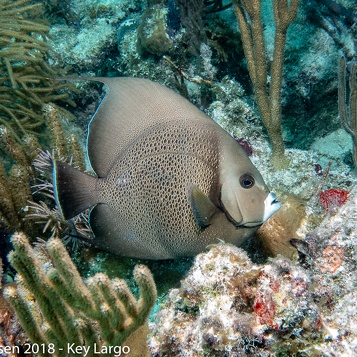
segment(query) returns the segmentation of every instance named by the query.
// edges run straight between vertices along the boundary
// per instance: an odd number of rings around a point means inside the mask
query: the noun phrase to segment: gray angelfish
[[[260,225],[279,209],[281,204],[274,193],[269,191],[257,169],[253,165],[245,152],[235,140],[211,119],[188,101],[173,91],[155,82],[136,78],[100,78],[109,88],[108,92],[90,123],[87,141],[88,158],[97,177],[83,173],[60,161],[54,162],[54,180],[57,203],[64,217],[70,219],[89,207],[93,207],[90,213],[90,225],[95,235],[95,245],[118,255],[152,259],[164,259],[194,255],[205,250],[208,245],[222,241],[239,245],[256,231]]]

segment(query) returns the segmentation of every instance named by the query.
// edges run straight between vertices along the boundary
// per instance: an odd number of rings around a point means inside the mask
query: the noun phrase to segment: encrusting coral
[[[148,356],[148,351],[146,345],[146,334],[147,330],[145,326],[149,312],[154,304],[157,296],[156,287],[149,269],[143,265],[137,265],[134,271],[134,278],[140,289],[140,298],[136,300],[124,280],[116,278],[110,280],[107,275],[100,273],[83,281],[60,240],[52,237],[45,246],[35,249],[31,247],[25,234],[16,232],[12,237],[14,249],[9,256],[9,260],[18,272],[17,281],[17,287],[9,286],[4,289],[4,296],[10,303],[14,309],[24,329],[33,343],[46,344],[46,350],[38,352],[40,356],[63,356],[69,345],[73,344],[80,349],[75,355],[82,355],[84,346],[89,349],[87,356],[95,356],[95,351],[101,351],[101,355],[113,356],[115,346],[130,346],[130,356]]]
[[[138,39],[137,44],[139,52],[144,55],[152,54],[156,56],[161,56],[168,53],[172,47],[172,43],[169,37],[166,32],[166,13],[165,8],[162,8],[159,4],[155,4],[148,7],[143,14],[140,23],[138,27]]]
[[[329,335],[318,347],[322,356],[357,356],[357,332],[356,328],[357,306],[357,296],[356,292],[357,278],[356,274],[357,260],[356,252],[357,248],[357,187],[353,187],[345,204],[330,213],[317,229],[307,234],[304,240],[293,241],[299,252],[300,264],[307,269],[313,282],[315,299],[319,306],[323,323]]]
[[[298,250],[298,264],[285,257],[278,256],[261,265],[253,264],[243,250],[227,244],[214,245],[209,252],[198,255],[188,275],[181,283],[181,288],[171,290],[166,304],[158,313],[150,343],[152,355],[156,357],[163,356],[232,356],[236,357],[251,356],[265,357],[280,356],[311,357],[334,356],[354,356],[357,352],[357,342],[356,319],[357,313],[356,274],[357,260],[356,253],[357,231],[355,223],[357,219],[357,187],[354,187],[343,205],[331,211],[318,228],[310,233],[303,239],[291,239],[292,243]]]
[[[313,296],[310,290],[310,278],[303,270],[284,257],[276,257],[267,264],[259,266],[252,263],[245,252],[239,248],[228,244],[220,244],[212,247],[208,253],[199,254],[186,278],[181,283],[181,288],[171,290],[166,305],[161,309],[151,337],[150,348],[153,356],[262,356],[295,356],[294,352],[300,350],[299,356],[318,356],[308,341],[321,339],[323,333],[318,305],[313,301]]]

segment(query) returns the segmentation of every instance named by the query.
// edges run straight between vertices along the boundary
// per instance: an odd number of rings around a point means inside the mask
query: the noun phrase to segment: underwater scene
[[[357,0],[0,0],[0,357],[128,356],[133,357],[357,357]]]

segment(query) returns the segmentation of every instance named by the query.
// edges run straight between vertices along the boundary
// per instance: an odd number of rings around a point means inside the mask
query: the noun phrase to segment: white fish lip
[[[278,197],[274,192],[270,192],[264,202],[264,214],[262,223],[263,222],[264,222],[272,216],[275,212],[279,210],[282,204],[282,203],[277,200],[279,198]]]
[[[247,222],[243,224],[239,225],[235,225],[238,227],[243,227],[250,228],[257,227],[261,225],[268,219],[277,211],[279,210],[282,204],[282,203],[278,201],[278,197],[274,192],[270,192],[264,202],[264,215],[262,221],[258,222]]]

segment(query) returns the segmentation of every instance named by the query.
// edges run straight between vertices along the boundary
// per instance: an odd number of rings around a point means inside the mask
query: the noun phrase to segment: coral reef
[[[311,146],[311,150],[312,150],[321,156],[319,161],[323,166],[327,166],[328,163],[331,162],[342,165],[347,162],[348,162],[348,158],[353,149],[353,144],[351,136],[347,133],[344,129],[340,128],[323,137],[320,137],[315,140],[314,141]]]
[[[171,290],[165,306],[159,311],[150,342],[152,356],[271,356],[351,356],[357,353],[355,321],[357,298],[355,293],[356,279],[355,271],[357,264],[356,254],[357,231],[355,223],[357,216],[357,187],[354,187],[344,205],[324,220],[319,228],[311,232],[303,239],[293,239],[292,244],[298,249],[299,265],[284,257],[279,256],[262,265],[253,264],[244,251],[231,245],[221,244],[212,247],[209,252],[198,255],[188,275],[181,283],[181,288]]]
[[[33,166],[33,162],[40,149],[49,148],[54,149],[58,156],[68,158],[72,155],[74,164],[83,167],[83,156],[76,135],[70,134],[65,130],[63,122],[71,119],[68,111],[52,102],[60,102],[74,105],[69,95],[71,86],[54,78],[61,73],[54,67],[49,65],[53,56],[53,52],[47,42],[49,27],[48,23],[40,18],[43,12],[41,3],[34,3],[27,0],[14,1],[2,0],[0,4],[0,70],[1,74],[0,87],[1,96],[0,115],[0,151],[3,157],[0,166],[0,191],[2,198],[0,202],[0,229],[12,234],[15,230],[21,230],[34,238],[39,232],[38,226],[26,219],[28,211],[28,202],[38,198],[32,195],[31,186],[35,185],[37,179],[43,180]]]
[[[167,21],[166,18],[167,9],[162,7],[161,5],[155,5],[146,9],[142,16],[142,18],[138,27],[138,42],[137,44],[139,52],[144,56],[150,55],[161,56],[168,53],[173,45],[171,40],[167,33],[166,24]]]
[[[67,10],[59,13],[52,12],[51,16],[55,18],[56,22],[50,29],[51,40],[48,42],[60,57],[54,62],[69,67],[75,74],[84,73],[82,74],[94,73],[106,76],[110,73],[118,75],[116,68],[118,52],[116,48],[118,24],[122,21],[138,17],[137,13],[142,9],[142,2],[136,0],[118,1],[104,0],[106,1],[93,1],[89,4],[84,0],[71,2]]]
[[[229,2],[192,0],[149,0],[147,7],[139,0],[45,1],[44,17],[39,4],[25,0],[0,0],[0,15],[14,20],[13,24],[0,29],[2,88],[1,116],[0,219],[1,238],[15,230],[24,231],[28,237],[65,236],[72,243],[81,230],[75,222],[66,222],[60,217],[47,182],[50,168],[48,159],[36,161],[37,172],[32,163],[38,148],[56,149],[55,157],[62,156],[83,170],[82,148],[73,119],[45,98],[61,99],[66,93],[61,83],[48,80],[55,66],[67,66],[66,70],[77,75],[116,76],[133,76],[153,79],[179,91],[211,116],[231,134],[244,141],[254,163],[285,205],[261,230],[258,237],[264,241],[263,259],[251,246],[250,257],[262,265],[253,264],[240,249],[219,245],[205,255],[198,256],[192,271],[179,289],[172,290],[151,341],[153,355],[160,355],[265,356],[352,356],[356,354],[356,298],[355,288],[356,246],[356,177],[352,173],[353,138],[342,128],[338,114],[337,89],[345,89],[339,96],[340,118],[351,127],[354,102],[349,99],[351,63],[356,53],[356,1],[313,0],[301,3],[296,20],[289,25],[289,34],[285,48],[281,87],[282,129],[290,169],[276,170],[269,160],[269,145],[256,108],[243,51],[234,10]],[[264,65],[273,68],[275,23],[271,1],[261,1],[261,18],[265,46]],[[134,265],[117,268],[114,257],[85,249],[91,259],[82,274],[101,271],[112,277],[122,268],[127,275]],[[19,324],[7,306],[0,311],[0,345],[21,344],[21,337],[16,342]],[[93,106],[98,93],[86,86],[87,99],[81,98],[76,115],[84,127],[90,116],[88,108]],[[161,276],[176,274],[163,263],[153,267]],[[22,54],[24,42],[32,56],[30,67]],[[11,281],[4,250],[0,249],[6,269],[3,276]],[[17,106],[24,104],[24,93],[28,96],[30,112]],[[339,82],[336,73],[336,67],[343,53],[347,66],[338,66]],[[263,89],[273,88],[273,79],[267,76]],[[47,254],[40,268],[52,265]],[[33,72],[36,67],[46,78],[37,78]],[[206,282],[199,280],[200,262]],[[35,301],[32,294],[27,294],[29,306]],[[39,18],[46,17],[51,21],[51,27]],[[276,257],[265,263],[267,253]],[[257,0],[243,2],[251,7]],[[299,266],[278,254],[299,262]],[[14,114],[24,130],[14,122]],[[297,250],[288,241],[294,237],[293,243]]]
[[[135,282],[140,286],[140,297],[137,301],[123,280],[116,278],[111,280],[104,274],[99,273],[83,282],[75,266],[71,260],[65,248],[59,239],[50,239],[45,246],[39,244],[37,250],[31,247],[26,236],[22,233],[15,233],[12,238],[14,248],[9,257],[10,263],[18,270],[17,287],[7,286],[4,290],[4,296],[10,303],[16,312],[23,327],[32,343],[46,344],[46,350],[38,352],[40,356],[62,356],[65,350],[72,354],[68,347],[73,345],[76,352],[72,355],[82,355],[86,349],[90,357],[96,355],[95,348],[105,355],[113,355],[113,349],[122,346],[129,346],[133,356],[147,356],[146,349],[146,334],[145,323],[151,308],[156,300],[156,288],[151,274],[146,266],[138,265],[134,271]],[[130,335],[135,334],[135,338]]]
[[[150,344],[152,356],[263,356],[286,355],[293,356],[297,350],[301,350],[300,356],[314,356],[309,341],[322,339],[321,319],[318,306],[314,303],[312,294],[309,290],[310,280],[307,274],[300,268],[285,258],[279,257],[262,266],[255,265],[249,259],[245,252],[238,248],[227,244],[220,244],[211,248],[209,252],[198,255],[186,279],[182,280],[180,288],[171,290],[166,304],[158,314],[158,320],[154,327]]]
[[[93,2],[90,6],[86,6],[86,1],[82,0],[71,4],[66,13],[51,14],[57,19],[55,25],[51,27],[51,44],[63,61],[72,71],[83,74],[133,76],[153,79],[178,90],[202,108],[207,108],[216,98],[216,89],[202,85],[193,85],[183,78],[178,76],[176,70],[158,56],[152,55],[141,56],[137,49],[137,43],[141,41],[138,29],[144,10],[139,2],[132,0],[120,2],[110,0]],[[340,125],[337,115],[336,96],[337,92],[336,65],[339,58],[339,46],[323,28],[313,15],[315,10],[325,16],[338,17],[338,21],[344,21],[343,15],[329,14],[320,0],[301,4],[297,18],[289,27],[285,53],[282,89],[283,135],[285,143],[288,147],[308,149],[313,141],[337,129]],[[169,55],[170,59],[190,78],[197,76],[207,79],[203,63],[209,63],[215,73],[214,84],[223,85],[222,78],[228,75],[232,81],[243,86],[246,92],[237,102],[239,109],[244,104],[250,112],[254,112],[248,75],[239,35],[236,30],[236,19],[232,7],[217,13],[210,13],[210,5],[215,6],[220,2],[204,3],[204,11],[200,14],[206,38],[202,43],[210,48],[210,51],[204,51],[206,58],[201,57],[201,42],[197,47],[196,55],[187,50],[190,42],[185,39],[193,37],[190,29],[182,26],[183,15],[173,0],[166,2],[158,2],[154,4],[157,9],[161,3],[161,12],[166,14],[166,24],[162,16],[161,29],[166,25],[166,33],[172,45]],[[268,68],[273,58],[275,25],[272,10],[271,3],[264,1],[262,5],[262,20],[264,24],[264,38],[266,45],[266,61]],[[343,26],[338,29],[340,37],[346,39],[351,37],[352,27]],[[348,10],[350,19],[354,9],[353,4],[348,2],[344,4]],[[226,110],[218,100],[216,109],[224,116]],[[250,131],[255,129],[262,130],[258,125],[256,129],[250,123],[242,123]],[[349,39],[345,44],[352,54],[353,41]],[[146,27],[149,33],[155,22],[148,22]],[[244,111],[241,115],[237,109],[236,115],[244,118]],[[233,108],[236,103],[231,102],[229,106]],[[211,51],[211,59],[206,55]],[[244,130],[240,124],[238,130]]]
[[[283,89],[284,139],[286,144],[291,147],[298,147],[302,149],[310,148],[311,142],[315,139],[326,135],[338,129],[341,125],[336,104],[338,83],[336,74],[336,70],[342,53],[349,62],[356,56],[355,38],[356,34],[355,25],[356,13],[355,3],[351,1],[336,2],[338,1],[313,0],[301,4],[301,10],[296,21],[292,26],[287,47]]]
[[[357,17],[355,13],[356,9],[354,2],[350,1],[339,2],[332,0],[315,0],[308,3],[309,17],[310,21],[316,24],[326,31],[348,59],[352,59],[356,54],[356,48],[354,42],[354,36],[356,33],[355,26],[357,22]]]
[[[303,241],[294,242],[299,252],[300,262],[307,270],[313,283],[313,288],[314,299],[320,307],[322,320],[324,327],[328,333],[328,337],[318,347],[321,355],[352,356],[357,353],[357,332],[355,326],[357,299],[355,292],[355,287],[357,283],[355,271],[357,264],[356,252],[357,232],[356,226],[357,212],[357,187],[355,186],[349,195],[345,204],[325,218],[320,227],[309,233]]]

